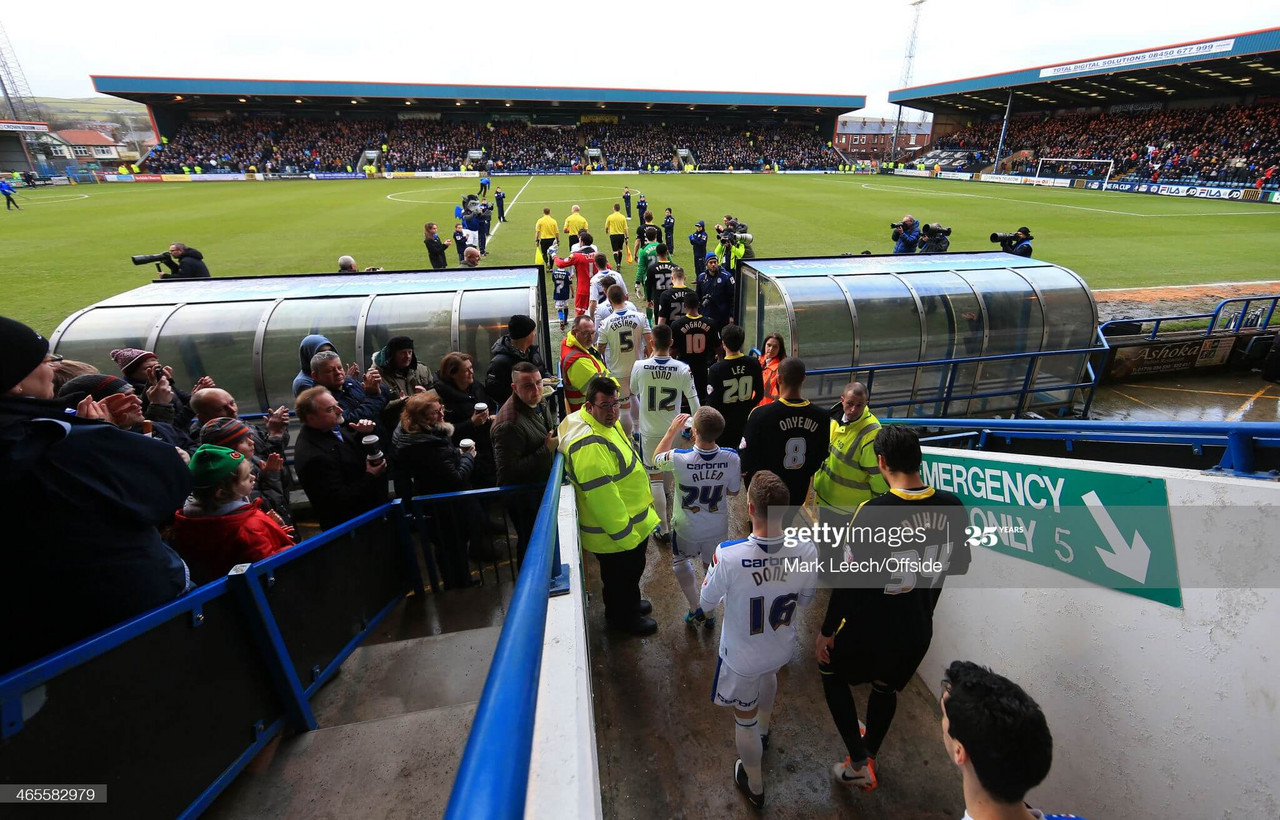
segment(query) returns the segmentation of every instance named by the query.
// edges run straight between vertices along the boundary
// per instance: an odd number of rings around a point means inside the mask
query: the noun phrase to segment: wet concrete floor
[[[702,818],[747,817],[759,814],[738,794],[731,779],[736,755],[732,710],[710,702],[720,626],[711,631],[687,627],[682,621],[688,605],[673,576],[669,549],[650,539],[642,592],[652,603],[659,630],[653,637],[637,638],[606,631],[598,595],[593,595],[588,610],[595,717],[604,818]],[[763,760],[766,800],[763,816],[777,818],[895,818],[899,820],[949,820],[962,816],[964,809],[959,773],[946,757],[941,741],[940,710],[932,695],[918,678],[899,696],[897,713],[878,760],[879,789],[865,794],[833,783],[828,769],[847,754],[827,710],[812,645],[830,593],[821,589],[809,610],[799,610],[795,620],[800,636],[791,661],[779,674],[779,691],[772,719],[770,748]],[[736,498],[730,536],[745,534],[743,495]],[[590,589],[599,590],[598,562],[589,556],[585,563]],[[864,718],[868,685],[854,689],[860,716]]]
[[[1192,373],[1160,378],[1104,385],[1097,391],[1090,416],[1097,419],[1147,421],[1230,421],[1273,422],[1280,421],[1280,385],[1262,380],[1259,375],[1248,370],[1202,374]]]

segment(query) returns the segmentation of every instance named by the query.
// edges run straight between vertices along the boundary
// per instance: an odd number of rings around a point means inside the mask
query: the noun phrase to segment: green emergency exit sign
[[[959,452],[927,455],[921,472],[929,485],[958,494],[968,507],[970,544],[1047,566],[1088,581],[1175,607],[1182,604],[1166,484],[1163,479],[1043,466],[1000,460],[975,458]]]

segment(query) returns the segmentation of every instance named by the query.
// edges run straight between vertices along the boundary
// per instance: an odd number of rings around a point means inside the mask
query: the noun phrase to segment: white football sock
[[[738,753],[748,777],[748,783],[752,793],[759,794],[763,792],[761,765],[763,752],[763,748],[756,717],[745,719],[735,717],[735,738]]]
[[[699,586],[691,560],[683,557],[676,557],[673,561],[673,570],[679,585],[689,604],[689,611],[693,612],[699,610],[700,592]]]
[[[631,410],[628,409],[620,415],[620,420],[627,437],[630,439],[634,429],[635,421],[632,416]],[[630,407],[635,408],[637,405],[633,402]]]
[[[667,501],[665,485],[661,480],[657,481],[650,480],[650,484],[651,494],[653,498],[655,510],[660,519],[660,530],[665,533],[670,533],[670,524],[668,518]]]
[[[775,672],[762,678],[757,706],[757,716],[760,735],[769,734],[770,720],[777,692],[777,677]]]

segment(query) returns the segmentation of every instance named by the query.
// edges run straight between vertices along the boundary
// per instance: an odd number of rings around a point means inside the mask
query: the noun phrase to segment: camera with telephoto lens
[[[905,222],[899,221],[890,223],[890,227],[893,229],[904,229]]]
[[[990,243],[1012,243],[1017,241],[1016,233],[1012,232],[1005,233],[993,232],[990,236]]]
[[[366,458],[369,465],[376,467],[382,463],[386,459],[380,448],[380,438],[376,435],[367,435],[362,438],[361,442],[366,452]]]
[[[939,223],[925,223],[921,229],[923,234],[927,237],[932,237],[937,235],[946,236],[950,236],[952,232],[952,228],[943,226]]]
[[[132,263],[136,266],[140,266],[155,263],[157,264],[162,263],[169,258],[169,252],[163,252],[158,254],[144,255],[135,255],[131,257]]]
[[[721,243],[727,247],[731,247],[741,244],[744,249],[744,256],[748,258],[754,258],[752,247],[754,237],[749,231],[749,225],[733,218],[721,230],[718,226],[718,237]]]

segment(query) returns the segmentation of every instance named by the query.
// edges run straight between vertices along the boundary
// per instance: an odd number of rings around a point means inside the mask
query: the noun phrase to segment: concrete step
[[[311,705],[321,728],[376,720],[409,713],[474,703],[479,699],[500,632],[500,625],[458,632],[361,646],[344,663],[340,673],[314,697]]]
[[[267,748],[212,805],[203,817],[218,820],[272,820],[304,817],[310,820],[345,820],[349,818],[439,818],[443,814],[477,706],[473,702],[316,730],[289,738]]]

